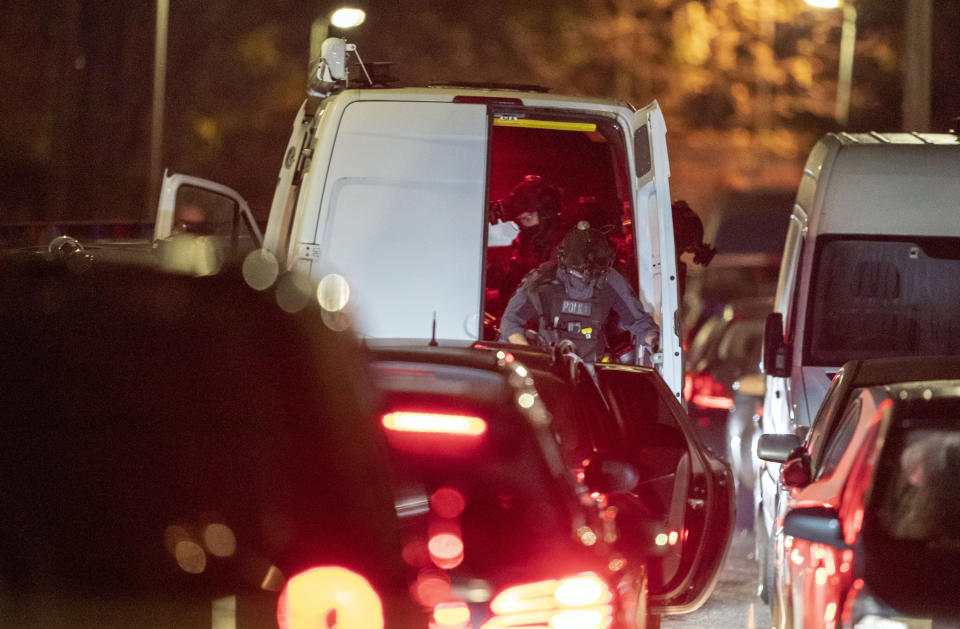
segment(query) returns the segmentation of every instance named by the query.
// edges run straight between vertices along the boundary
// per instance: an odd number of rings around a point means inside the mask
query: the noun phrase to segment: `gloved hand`
[[[659,348],[660,338],[660,334],[658,329],[654,328],[647,332],[644,338],[643,343],[648,346],[652,348]]]

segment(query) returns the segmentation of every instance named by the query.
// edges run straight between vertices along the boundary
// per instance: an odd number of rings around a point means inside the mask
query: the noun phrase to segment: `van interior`
[[[486,249],[483,339],[497,339],[499,319],[507,302],[525,275],[539,264],[552,259],[552,250],[537,261],[519,256],[510,240],[493,236],[493,227],[510,220],[506,206],[512,190],[529,175],[537,176],[545,184],[557,188],[561,196],[561,211],[555,228],[560,235],[583,221],[607,234],[616,251],[614,267],[626,278],[634,290],[638,290],[634,231],[630,182],[623,131],[611,118],[571,116],[565,118],[552,114],[525,113],[526,117],[514,119],[505,115],[494,116],[490,134],[488,173],[488,221],[491,226]],[[607,333],[612,342],[618,332],[614,321]],[[518,233],[514,228],[505,232],[512,236]]]

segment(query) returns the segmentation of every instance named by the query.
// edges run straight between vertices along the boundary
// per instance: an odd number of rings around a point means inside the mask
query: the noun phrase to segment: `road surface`
[[[736,530],[716,587],[711,596],[699,610],[688,615],[664,617],[661,629],[768,629],[771,625],[769,608],[757,597],[757,568],[754,558],[754,540],[752,531]]]

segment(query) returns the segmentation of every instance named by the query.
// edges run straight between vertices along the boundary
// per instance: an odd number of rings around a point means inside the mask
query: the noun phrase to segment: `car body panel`
[[[783,518],[792,511],[807,508],[834,510],[845,535],[849,535],[857,507],[852,505],[853,497],[862,500],[872,473],[868,456],[882,441],[881,422],[889,416],[894,402],[884,388],[895,384],[902,388],[914,383],[960,377],[960,356],[908,356],[848,361],[838,372],[806,437],[802,456],[810,462],[811,483],[788,490],[786,501],[780,507],[774,527],[776,537],[773,542],[777,549],[775,590],[773,601],[775,625],[782,627],[812,627],[826,626],[824,619],[829,603],[838,618],[844,596],[852,585],[855,575],[850,569],[851,550],[792,538],[782,532]],[[817,575],[817,568],[829,567],[838,568],[844,565],[848,568],[834,571],[827,578]],[[857,490],[857,482],[867,485]]]

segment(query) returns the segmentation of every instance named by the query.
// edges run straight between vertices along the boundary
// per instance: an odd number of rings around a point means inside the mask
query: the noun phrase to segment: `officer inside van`
[[[516,344],[528,344],[525,329],[527,321],[537,316],[539,342],[549,345],[565,340],[572,342],[580,356],[589,363],[599,360],[607,349],[606,327],[611,314],[619,315],[619,325],[629,331],[634,344],[656,345],[659,339],[659,330],[652,316],[646,312],[623,277],[613,269],[614,249],[605,235],[585,221],[581,221],[567,232],[557,249],[555,260],[544,263],[527,275],[506,306],[501,322],[500,339]]]

